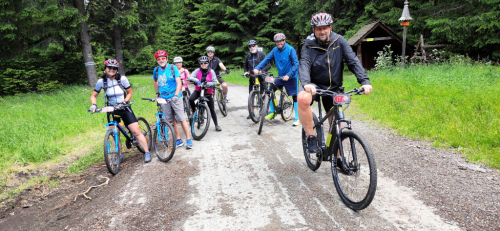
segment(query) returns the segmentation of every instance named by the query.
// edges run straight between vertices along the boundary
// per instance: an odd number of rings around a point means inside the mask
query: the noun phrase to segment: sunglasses
[[[200,65],[204,65],[208,64],[208,62],[200,62]]]
[[[106,68],[113,70],[118,70],[118,68],[117,67],[113,67],[107,66]]]
[[[251,48],[257,46],[255,45],[249,45],[248,48]]]
[[[158,60],[156,61],[166,61],[166,57],[160,57],[156,59]]]
[[[215,52],[209,51],[206,53],[213,53]]]

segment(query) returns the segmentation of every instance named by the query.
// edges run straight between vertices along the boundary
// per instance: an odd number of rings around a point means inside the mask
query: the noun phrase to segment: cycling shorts
[[[275,80],[275,86],[278,88],[280,88],[284,86],[286,90],[286,93],[290,96],[297,96],[298,92],[298,78],[293,78],[295,79],[290,79],[287,81],[282,80],[278,79]]]
[[[128,125],[139,121],[137,119],[131,108],[127,108],[129,109],[122,110],[118,110],[111,113],[108,113],[108,123],[111,122],[111,116],[113,119],[113,121],[120,122],[120,120],[123,120],[125,126],[129,126]]]
[[[225,82],[221,77],[220,75],[218,76],[217,77],[219,84],[221,84]]]

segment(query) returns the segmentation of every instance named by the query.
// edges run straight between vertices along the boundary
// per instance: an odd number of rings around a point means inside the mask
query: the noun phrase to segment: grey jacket
[[[330,36],[331,41],[325,45],[321,45],[315,37],[308,37],[305,42],[302,48],[299,70],[299,75],[302,85],[313,83],[322,89],[326,89],[335,91],[343,85],[343,79],[344,59],[349,69],[357,78],[358,83],[362,85],[369,85],[370,83],[369,79],[362,65],[345,38],[331,31]]]

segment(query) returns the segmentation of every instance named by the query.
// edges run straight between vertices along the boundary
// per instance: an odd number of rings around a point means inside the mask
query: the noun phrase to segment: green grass
[[[81,147],[82,142],[95,150],[90,152],[102,153],[102,140],[104,136],[106,119],[104,113],[91,114],[86,111],[90,106],[90,95],[93,89],[85,86],[66,86],[54,92],[39,94],[28,94],[17,96],[8,96],[0,98],[0,108],[2,115],[0,122],[0,133],[3,134],[0,140],[0,172],[3,172],[15,163],[39,163],[49,161],[75,151],[74,148]],[[139,99],[143,97],[154,97],[153,83],[151,79],[129,77],[134,94],[132,101],[136,101],[132,107],[136,115],[144,117],[149,121],[153,122],[157,106]],[[101,160],[103,155],[99,156],[81,158],[78,163],[72,167],[72,172],[83,167]],[[102,92],[98,97],[98,106],[102,108],[104,101]],[[89,135],[98,133],[103,134],[88,140]]]
[[[463,152],[468,160],[500,168],[500,111],[498,90],[500,86],[500,68],[486,65],[454,65],[449,64],[440,66],[421,66],[386,71],[368,72],[374,91],[367,97],[357,97],[353,100],[360,112],[386,126],[393,128],[401,135],[433,141],[435,146],[442,147],[453,147]],[[344,79],[344,84],[348,90],[359,86],[355,77]]]

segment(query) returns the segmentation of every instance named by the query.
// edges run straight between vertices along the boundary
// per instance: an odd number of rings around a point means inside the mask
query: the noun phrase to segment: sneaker
[[[184,141],[183,143],[182,139],[177,139],[176,142],[176,147],[179,147],[184,146]]]
[[[216,124],[215,129],[218,133],[219,132],[222,131],[221,127],[217,125]]]
[[[124,160],[124,156],[122,155],[120,155],[119,158],[116,158],[115,163],[115,165],[119,165],[118,164],[123,162]]]
[[[295,126],[299,126],[301,124],[300,121],[301,120],[296,119],[298,120],[294,120],[293,124],[294,128]]]
[[[268,114],[265,118],[265,119],[269,120],[274,118],[274,113],[272,113]]]
[[[187,139],[186,142],[186,149],[192,149],[192,145],[193,145],[192,141],[189,139]]]
[[[316,136],[315,136],[312,135],[307,137],[308,151],[311,153],[317,153],[318,149],[317,144],[317,140]]]
[[[151,160],[151,156],[150,152],[146,152],[148,153],[145,153],[145,163],[147,163],[151,161],[152,159]]]

